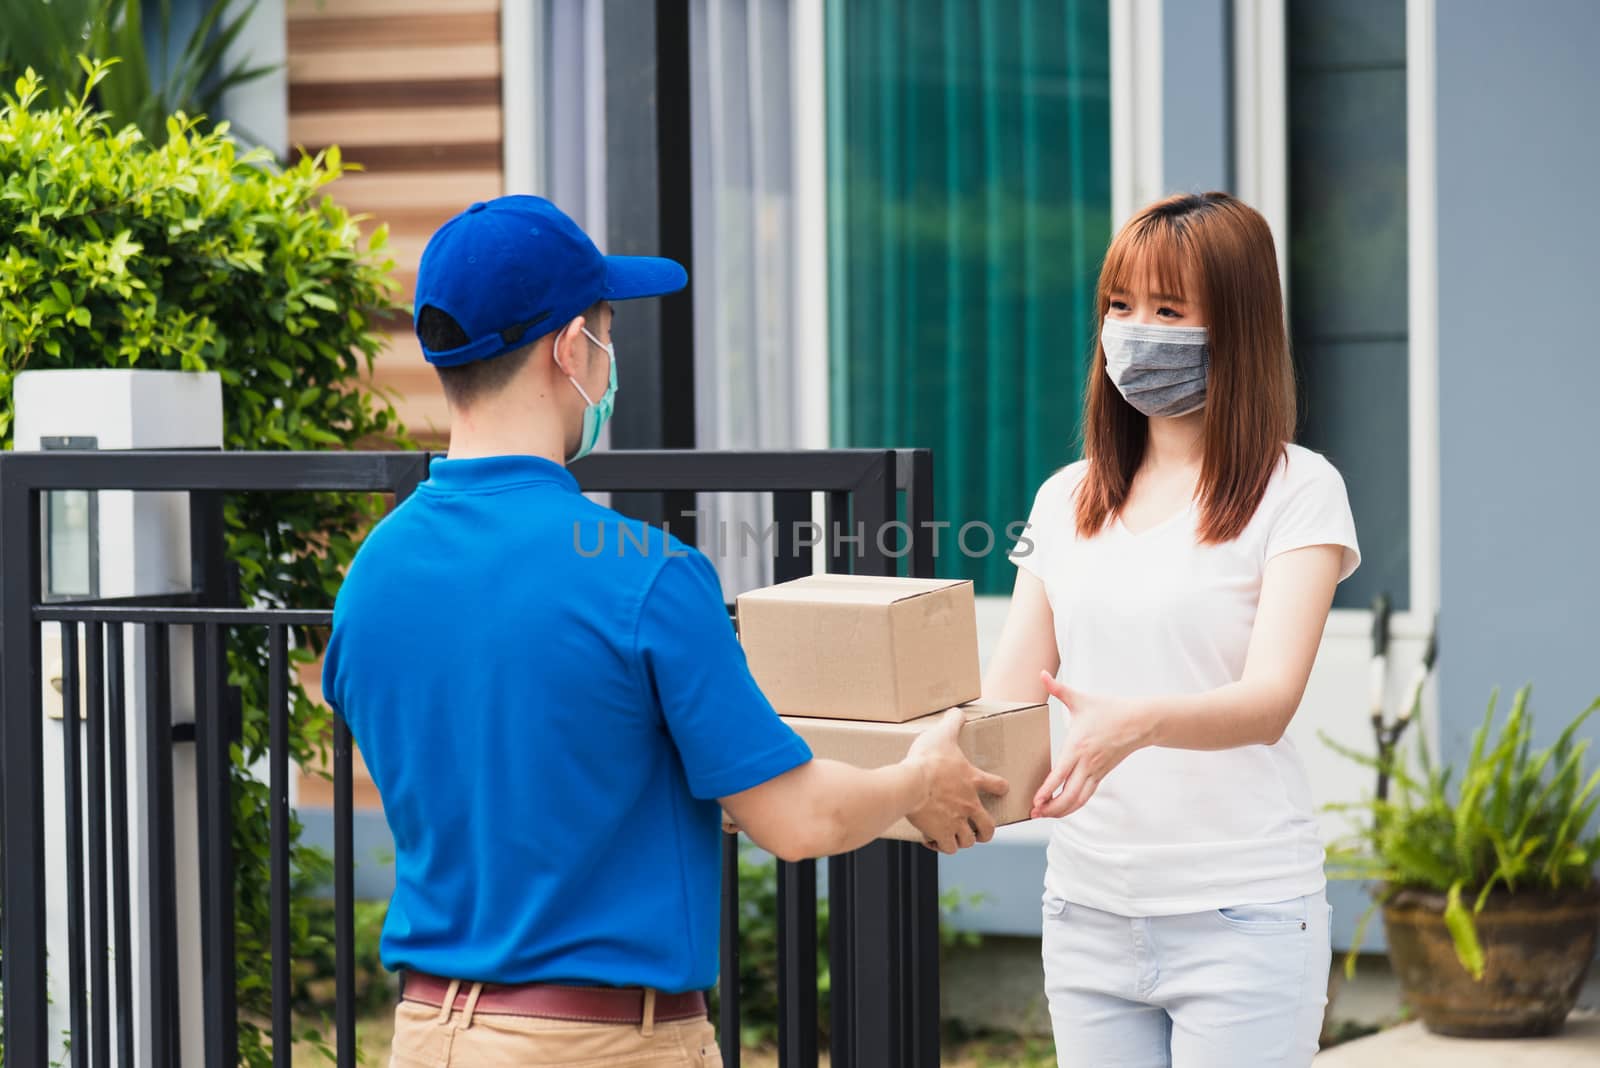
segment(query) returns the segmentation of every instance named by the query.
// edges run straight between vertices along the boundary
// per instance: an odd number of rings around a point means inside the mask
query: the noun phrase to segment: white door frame
[[[544,137],[544,113],[540,96],[544,52],[545,0],[502,0],[500,14],[503,181],[505,194],[535,194],[541,191],[545,173],[543,154]]]

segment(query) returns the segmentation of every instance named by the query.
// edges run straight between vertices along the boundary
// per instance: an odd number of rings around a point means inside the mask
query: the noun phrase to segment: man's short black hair
[[[534,343],[545,335],[539,335],[521,347],[498,356],[449,367],[436,367],[446,398],[453,407],[466,408],[501,391],[525,366],[533,350]],[[430,305],[419,309],[416,328],[419,338],[427,349],[437,352],[461,347],[471,340],[456,320],[443,310]],[[527,332],[527,323],[501,332],[507,343],[514,343],[517,335]],[[586,322],[596,322],[603,299],[586,309],[583,315]],[[557,327],[555,332],[566,327],[565,323]]]
[[[448,401],[454,408],[467,408],[501,391],[526,364],[533,348],[532,343],[491,358],[472,361],[461,365],[435,368]],[[417,319],[417,334],[425,347],[433,352],[458,348],[471,340],[455,319],[447,313],[430,305],[420,309]]]

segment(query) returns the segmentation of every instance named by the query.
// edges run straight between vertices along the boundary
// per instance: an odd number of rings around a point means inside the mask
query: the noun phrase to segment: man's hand
[[[1056,680],[1045,671],[1043,681],[1051,694],[1064,703],[1071,715],[1070,727],[1059,759],[1033,799],[1031,818],[1055,818],[1069,815],[1087,803],[1105,777],[1131,753],[1149,743],[1148,725],[1139,713],[1139,703],[1129,699],[1084,694]]]
[[[987,842],[994,836],[994,823],[982,805],[979,791],[999,797],[1008,793],[1008,783],[1001,777],[979,770],[970,763],[959,747],[958,738],[966,716],[960,709],[950,709],[938,725],[922,733],[914,742],[904,762],[919,767],[928,786],[926,802],[907,817],[924,836],[928,845],[944,853],[952,854],[977,842]]]

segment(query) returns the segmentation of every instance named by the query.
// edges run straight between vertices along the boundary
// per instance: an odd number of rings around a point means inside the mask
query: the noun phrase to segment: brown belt
[[[474,1009],[478,1013],[529,1017],[593,1023],[640,1024],[644,1021],[645,992],[642,988],[581,987],[546,984],[494,985],[485,983]],[[708,1017],[706,1001],[702,992],[671,994],[657,992],[655,998],[653,1020],[665,1022]],[[407,972],[404,985],[403,999],[441,1008],[452,981],[423,973]],[[473,983],[460,981],[452,1011],[465,1009]]]

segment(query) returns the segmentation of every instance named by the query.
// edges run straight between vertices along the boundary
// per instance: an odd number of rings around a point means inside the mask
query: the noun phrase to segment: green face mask
[[[598,402],[592,400],[581,384],[571,376],[567,376],[588,405],[584,411],[579,445],[576,452],[566,459],[569,464],[589,454],[597,443],[602,429],[613,413],[615,396],[618,388],[617,366],[613,344],[603,344],[583,326],[582,331],[587,338],[607,353],[610,363],[608,386]]]

